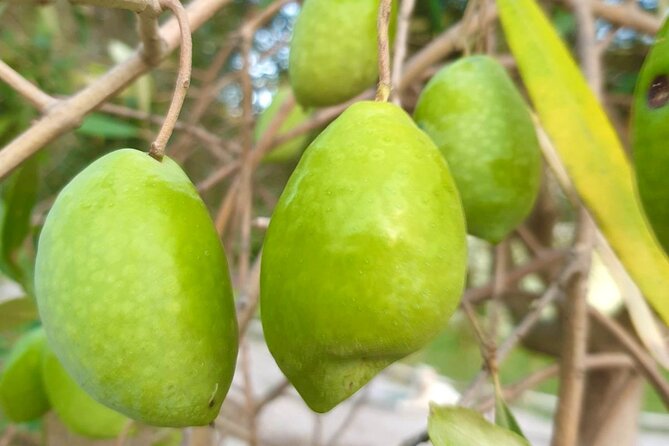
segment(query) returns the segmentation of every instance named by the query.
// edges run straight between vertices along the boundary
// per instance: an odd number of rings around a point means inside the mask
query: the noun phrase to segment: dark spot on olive
[[[208,407],[211,408],[213,407],[215,403],[215,399],[211,399],[208,404]]]
[[[669,77],[663,74],[655,77],[651,83],[648,92],[647,102],[649,107],[653,109],[661,108],[669,103]]]

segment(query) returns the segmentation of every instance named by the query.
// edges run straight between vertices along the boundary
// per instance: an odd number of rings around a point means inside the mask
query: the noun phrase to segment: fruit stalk
[[[172,134],[185,99],[190,82],[192,67],[192,42],[190,25],[186,11],[178,0],[160,0],[160,4],[162,8],[171,10],[174,14],[178,22],[181,35],[181,41],[179,71],[173,98],[163,124],[155,140],[151,145],[149,154],[158,161],[162,161],[164,154],[166,144]]]
[[[376,101],[381,102],[387,102],[392,88],[391,82],[390,61],[389,38],[389,28],[390,16],[392,4],[392,0],[380,0],[379,12],[377,22],[378,44],[378,54],[379,80],[376,97]]]

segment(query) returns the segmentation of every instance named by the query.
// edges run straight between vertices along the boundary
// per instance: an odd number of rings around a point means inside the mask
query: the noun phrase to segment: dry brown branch
[[[38,121],[8,144],[0,153],[0,179],[5,177],[22,162],[56,138],[77,126],[85,115],[128,86],[136,79],[151,68],[143,59],[139,50],[127,60],[117,65],[93,83],[73,96],[56,104]],[[231,0],[194,0],[187,8],[191,30],[196,30],[219,10],[231,2]],[[160,28],[160,32],[166,43],[163,57],[178,47],[180,32],[176,19],[172,19]]]
[[[588,329],[587,301],[588,281],[595,230],[594,225],[585,210],[581,210],[578,238],[574,248],[576,260],[577,271],[569,281],[563,313],[563,320],[559,399],[555,418],[552,442],[552,446],[570,446],[578,443],[579,428],[581,419],[585,382],[585,370],[584,363],[587,353]]]
[[[239,326],[239,331],[240,337],[244,336],[258,307],[259,299],[259,286],[261,259],[262,253],[259,254],[252,265],[247,286],[244,295],[239,299],[238,304],[237,314]]]
[[[147,64],[154,66],[160,62],[163,49],[165,43],[160,35],[159,30],[158,17],[162,10],[159,0],[150,0],[150,6],[138,14],[138,31],[142,44],[141,49],[142,55]]]
[[[416,0],[402,0],[398,17],[396,35],[394,45],[394,50],[391,89],[391,96],[396,104],[401,106],[401,96],[400,83],[404,64],[408,49],[408,42],[410,23],[415,6]]]
[[[563,340],[561,354],[559,400],[555,416],[552,446],[570,446],[578,443],[581,424],[585,385],[585,373],[584,362],[587,355],[588,335],[588,306],[587,299],[589,274],[596,231],[594,223],[585,208],[581,208],[579,215],[579,223],[576,242],[574,248],[576,260],[579,265],[577,273],[570,280],[566,295],[566,300],[563,310]],[[601,96],[601,65],[596,47],[596,39],[595,22],[590,0],[581,0],[575,6],[575,16],[578,27],[578,44],[583,71],[591,87],[597,96]]]
[[[328,441],[325,442],[325,446],[336,446],[345,433],[351,425],[360,409],[363,407],[366,402],[369,389],[367,386],[361,393],[353,403],[346,416],[335,430]]]
[[[258,446],[258,441],[256,418],[254,415],[255,409],[255,398],[253,392],[253,387],[251,371],[250,352],[248,342],[241,340],[240,351],[241,369],[244,382],[245,408],[248,415],[248,431],[249,435],[248,442],[250,446]]]
[[[560,371],[559,364],[552,364],[525,377],[519,381],[503,389],[502,392],[505,401],[511,402],[520,397],[525,392],[558,375]],[[586,357],[584,363],[584,368],[589,371],[601,369],[622,368],[634,368],[634,363],[627,355],[618,353],[603,353],[599,354],[593,354]],[[428,433],[425,431],[403,442],[401,446],[418,446],[429,441]],[[492,409],[495,404],[495,395],[492,395],[475,405],[477,411],[486,412]]]
[[[161,9],[151,0],[70,0],[71,3],[75,4],[97,6],[106,8],[125,9],[137,13],[142,13],[147,11],[147,9],[154,8],[157,12]]]
[[[610,22],[615,25],[628,27],[648,34],[654,35],[659,29],[661,25],[661,20],[649,13],[643,11],[637,6],[636,2],[632,2],[620,4],[614,4],[606,3],[601,0],[594,0],[592,3],[592,10],[595,15]],[[558,0],[562,3],[564,3],[571,7],[576,5],[582,0]]]
[[[0,79],[6,83],[27,100],[39,111],[44,111],[56,102],[55,99],[41,90],[31,82],[27,80],[12,68],[0,59]]]
[[[14,437],[16,433],[16,427],[13,425],[9,425],[6,429],[2,436],[1,438],[0,436],[0,446],[9,446]]]
[[[589,315],[599,324],[614,336],[627,353],[632,357],[637,364],[641,372],[653,387],[667,409],[669,409],[669,383],[665,380],[655,362],[645,349],[619,324],[614,320],[605,316],[593,308],[589,308]]]
[[[525,377],[519,381],[503,389],[503,395],[506,401],[512,401],[518,398],[525,392],[552,378],[558,376],[560,368],[558,364],[552,364]],[[589,355],[584,360],[584,369],[589,371],[599,369],[622,368],[634,368],[634,363],[627,355],[618,353],[602,353]],[[477,410],[483,412],[492,409],[495,403],[495,397],[491,396],[476,405]]]
[[[376,95],[376,101],[383,102],[387,102],[392,89],[390,67],[389,23],[392,5],[392,0],[381,0],[380,3],[377,21],[378,62],[379,80]]]
[[[516,345],[540,320],[543,310],[556,300],[561,294],[566,283],[576,271],[576,265],[571,263],[565,267],[556,281],[554,281],[541,297],[534,302],[532,309],[514,329],[513,331],[501,345],[497,350],[496,357],[497,364],[501,364]],[[488,375],[488,370],[484,369],[478,374],[462,394],[460,399],[459,404],[464,406],[469,405],[473,402],[479,390],[484,383]]]
[[[287,379],[283,378],[280,382],[270,388],[270,390],[256,403],[254,411],[257,415],[261,412],[263,408],[280,396],[290,387],[290,383]]]
[[[558,250],[550,250],[544,249],[541,254],[526,263],[507,272],[504,277],[503,284],[503,288],[509,288],[527,276],[547,268],[555,266],[555,264],[564,260],[566,256],[566,251]],[[471,288],[465,291],[463,298],[473,304],[479,303],[492,295],[494,286],[491,282],[490,284],[475,288]]]
[[[432,41],[408,61],[405,67],[401,83],[398,88],[403,89],[415,81],[420,79],[425,69],[440,61],[449,54],[462,47],[463,38],[478,32],[488,26],[497,16],[497,10],[495,6],[490,8],[486,8],[484,14],[475,16],[468,24],[461,22],[454,25]]]

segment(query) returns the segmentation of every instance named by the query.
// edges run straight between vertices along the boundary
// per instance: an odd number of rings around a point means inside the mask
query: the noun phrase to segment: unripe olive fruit
[[[82,389],[69,375],[62,366],[53,352],[47,348],[44,352],[41,365],[42,376],[48,397],[60,421],[74,433],[92,438],[114,438],[120,435],[131,420],[119,413],[97,402]]]
[[[309,133],[306,133],[285,142],[277,147],[273,148],[263,159],[264,162],[273,163],[287,162],[296,159],[307,145],[310,139]],[[260,114],[256,123],[254,134],[256,143],[260,140],[286,101],[290,98],[291,92],[290,87],[281,87],[274,97],[271,105]],[[277,136],[293,129],[306,121],[309,115],[298,103],[289,112],[279,130]]]
[[[654,45],[648,55],[640,72],[634,96],[631,129],[633,154],[639,195],[649,221],[665,251],[669,252],[669,90],[669,22],[665,22],[658,34]]]
[[[17,423],[30,421],[41,417],[50,407],[43,385],[41,371],[41,360],[43,351],[45,347],[45,337],[42,328],[38,327],[23,335],[12,348],[5,362],[0,375],[0,410],[9,420]]]
[[[290,48],[289,69],[290,81],[297,100],[301,105],[319,107],[341,103],[352,98],[373,86],[378,76],[377,19],[380,0],[305,0],[300,14],[296,22]],[[392,34],[397,1],[394,0],[390,26]]]
[[[385,367],[419,349],[443,329],[459,302],[463,288],[466,263],[466,246],[464,220],[460,200],[446,163],[434,144],[400,107],[387,103],[361,102],[353,105],[321,133],[306,150],[283,192],[271,219],[264,244],[261,268],[261,317],[267,344],[278,365],[312,410],[324,413],[354,393]]]
[[[431,79],[420,95],[414,114],[417,124],[432,138],[447,160],[461,196],[469,233],[493,243],[501,241],[524,220],[531,210],[538,194],[541,178],[541,154],[534,126],[527,105],[504,69],[498,62],[487,56],[473,56],[464,58],[444,68]]]
[[[130,149],[122,149],[111,153],[94,162],[72,180],[58,196],[46,219],[39,241],[36,263],[35,284],[39,310],[50,345],[66,370],[85,391],[102,403],[132,418],[152,425],[176,427],[207,424],[215,418],[230,385],[235,366],[237,350],[237,325],[225,254],[206,208],[185,173],[168,157],[158,161],[145,153]]]

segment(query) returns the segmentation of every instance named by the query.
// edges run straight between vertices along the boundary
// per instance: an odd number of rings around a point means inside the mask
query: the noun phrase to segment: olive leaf
[[[32,230],[31,219],[32,210],[36,202],[39,182],[39,169],[37,157],[32,157],[3,184],[0,206],[1,234],[0,240],[1,248],[0,270],[9,277],[25,286],[27,282],[30,282],[28,268],[23,267],[20,257],[20,249]]]
[[[85,118],[82,125],[78,128],[77,133],[84,135],[112,139],[123,139],[137,137],[139,132],[137,127],[119,119],[107,116],[103,114],[96,113],[92,113]]]
[[[497,0],[501,20],[508,42],[542,123],[553,143],[578,193],[619,258],[646,298],[665,322],[669,322],[669,260],[659,245],[648,224],[636,194],[632,169],[614,129],[563,42],[534,0]]]
[[[34,300],[30,297],[21,297],[3,301],[0,305],[0,332],[4,332],[27,323],[35,321],[38,319],[38,311]]]
[[[526,439],[507,429],[495,425],[486,421],[480,413],[467,408],[452,406],[438,406],[433,404],[430,408],[430,414],[428,422],[428,431],[430,439],[434,446],[528,446],[531,444]]]
[[[509,430],[524,438],[526,438],[522,430],[515,417],[504,400],[498,380],[495,380],[495,423],[499,426]]]

